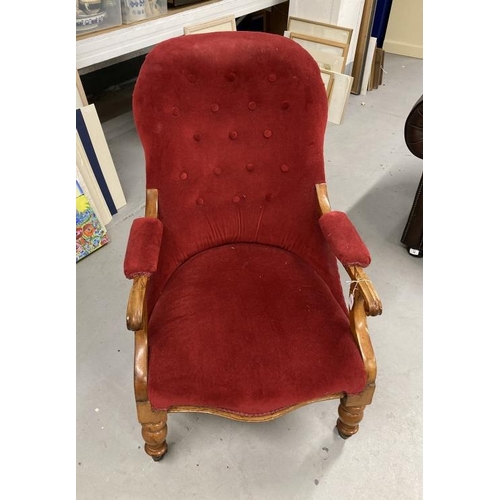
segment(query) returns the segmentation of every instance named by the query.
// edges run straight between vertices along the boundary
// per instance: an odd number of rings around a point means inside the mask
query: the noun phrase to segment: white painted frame
[[[226,16],[221,18],[202,23],[190,25],[184,27],[184,35],[188,35],[205,33],[227,31],[236,31],[236,21],[234,16]]]

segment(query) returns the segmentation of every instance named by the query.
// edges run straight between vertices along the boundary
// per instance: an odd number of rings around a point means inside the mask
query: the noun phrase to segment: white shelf
[[[286,0],[221,0],[214,2],[210,2],[169,14],[153,20],[130,25],[124,25],[118,28],[77,39],[76,44],[76,66],[78,70],[102,63],[107,61],[134,53],[144,51],[164,40],[183,34],[183,29],[185,25],[201,23],[225,16],[232,15],[236,18],[242,16],[283,3]]]

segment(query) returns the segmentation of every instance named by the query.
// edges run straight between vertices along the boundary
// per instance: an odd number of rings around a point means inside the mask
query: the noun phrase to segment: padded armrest
[[[367,267],[371,261],[371,257],[369,251],[353,225],[344,212],[336,211],[330,211],[320,217],[319,223],[324,236],[338,260],[345,266],[354,266]]]
[[[163,225],[158,219],[150,217],[142,217],[134,220],[130,232],[124,262],[124,273],[127,278],[131,279],[138,276],[148,276],[156,272],[158,261],[163,229]]]

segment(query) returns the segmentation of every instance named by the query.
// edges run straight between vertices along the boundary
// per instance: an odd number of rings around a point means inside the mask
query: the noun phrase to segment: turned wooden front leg
[[[337,421],[337,428],[340,436],[344,439],[346,439],[358,432],[360,423],[363,417],[365,405],[359,406],[345,406],[346,398],[342,398],[339,407],[339,417]]]
[[[167,427],[166,420],[159,422],[142,424],[142,435],[145,441],[145,450],[148,455],[152,457],[154,461],[159,461],[164,456],[168,449],[168,446],[166,442]]]
[[[137,402],[137,407],[138,419],[142,427],[142,435],[145,441],[145,452],[157,462],[164,456],[168,449],[166,441],[167,429],[167,413],[164,411],[154,411],[151,406],[148,400],[143,402]]]

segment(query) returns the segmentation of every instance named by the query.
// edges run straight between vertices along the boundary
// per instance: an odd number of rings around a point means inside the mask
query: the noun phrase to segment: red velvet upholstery
[[[159,219],[142,217],[134,220],[131,227],[124,262],[124,273],[127,278],[132,278],[138,275],[150,275],[157,270],[163,227]]]
[[[370,264],[371,260],[370,254],[365,244],[362,240],[357,231],[345,213],[338,211],[332,211],[325,214],[320,218],[319,223],[324,235],[337,259],[345,265],[358,265],[362,267],[366,267]]]
[[[177,37],[158,44],[148,55],[140,71],[133,97],[133,112],[146,159],[146,187],[158,189],[159,219],[164,226],[157,271],[150,277],[148,290],[149,348],[148,394],[153,407],[165,409],[172,405],[212,406],[242,413],[261,414],[292,404],[343,391],[360,392],[365,384],[364,366],[351,334],[336,259],[320,228],[315,184],[325,181],[323,151],[327,112],[326,94],[317,63],[295,42],[282,36],[253,32],[223,32]]]
[[[148,55],[141,69],[133,95],[134,117],[145,152],[148,187],[159,190],[159,215],[164,225],[161,260],[157,273],[152,277],[150,303],[152,307],[172,272],[189,257],[207,248],[231,242],[258,242],[288,249],[319,267],[337,299],[342,295],[335,266],[328,263],[328,250],[318,224],[315,183],[325,182],[323,148],[327,114],[326,95],[317,64],[308,53],[295,42],[282,36],[252,32],[223,32],[178,37],[157,45]]]
[[[172,275],[156,306],[149,323],[150,337],[149,397],[154,408],[168,408],[173,405],[200,405],[246,414],[262,414],[297,403],[344,391],[359,393],[366,385],[364,365],[353,341],[348,318],[324,282],[311,266],[293,253],[271,246],[248,243],[236,243],[205,250],[187,261]]]

